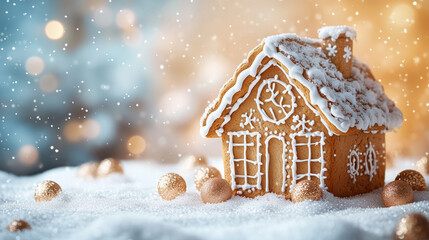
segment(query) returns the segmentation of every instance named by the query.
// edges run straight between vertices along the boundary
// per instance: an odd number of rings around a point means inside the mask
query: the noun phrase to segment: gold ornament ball
[[[123,174],[123,169],[122,165],[120,161],[113,158],[107,158],[103,160],[102,160],[99,165],[97,169],[97,177],[105,177],[111,174],[116,173]]]
[[[395,232],[395,239],[408,240],[425,240],[429,239],[429,223],[427,219],[424,215],[417,213],[408,214],[401,218],[396,227]]]
[[[28,229],[31,229],[31,226],[26,221],[22,220],[14,220],[9,224],[8,229],[10,232],[14,232],[21,231]]]
[[[208,166],[207,161],[205,157],[201,155],[192,155],[187,157],[183,160],[182,171],[187,172],[191,171],[192,170],[197,167],[202,166]]]
[[[61,187],[55,182],[53,181],[47,180],[42,182],[36,187],[35,194],[35,198],[36,202],[41,202],[50,201],[58,196],[62,191]]]
[[[422,158],[416,162],[416,170],[423,174],[429,174],[429,161],[427,157],[424,157]]]
[[[322,190],[316,182],[311,180],[303,180],[299,182],[298,182],[293,189],[291,195],[292,202],[295,203],[301,202],[307,200],[317,201],[323,197],[323,193]]]
[[[208,179],[213,178],[221,178],[221,173],[216,168],[212,167],[203,167],[199,169],[195,175],[195,180],[194,178],[195,186],[199,192],[202,186]]]
[[[408,169],[410,170],[405,170],[401,172],[396,176],[395,180],[400,180],[406,182],[411,186],[413,190],[422,191],[426,190],[426,184],[425,180],[423,176],[420,172],[413,170]]]
[[[161,197],[166,200],[172,200],[186,192],[186,183],[184,179],[179,175],[175,173],[169,173],[164,175],[159,179],[158,186],[158,192]]]
[[[232,198],[232,192],[231,187],[228,182],[224,179],[220,178],[210,178],[202,185],[201,190],[201,198],[204,203],[211,203],[211,204],[224,202]]]
[[[396,181],[391,182],[384,187],[382,193],[382,199],[385,206],[388,207],[402,205],[412,203],[414,198],[414,193],[412,188],[409,184],[405,182],[400,180],[396,180]]]
[[[100,163],[98,162],[89,162],[91,163],[86,163],[81,165],[78,170],[77,175],[78,178],[90,178],[88,177],[96,178],[97,174],[97,170]]]

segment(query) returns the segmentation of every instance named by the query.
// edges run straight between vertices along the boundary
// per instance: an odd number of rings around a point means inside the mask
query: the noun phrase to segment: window
[[[261,154],[259,153],[260,143],[260,133],[256,132],[242,131],[237,132],[229,132],[229,143],[230,165],[232,184],[232,189],[240,188],[244,190],[254,188],[261,189]]]
[[[293,155],[292,172],[293,173],[292,186],[294,186],[298,180],[305,178],[309,180],[313,178],[318,178],[320,182],[320,186],[324,188],[324,179],[327,177],[323,175],[326,170],[324,158],[323,154],[324,136],[323,132],[311,132],[307,133],[303,132],[299,132],[291,134]]]

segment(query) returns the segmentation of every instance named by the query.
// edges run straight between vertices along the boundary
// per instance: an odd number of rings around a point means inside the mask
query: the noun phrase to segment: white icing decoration
[[[318,106],[321,112],[328,120],[332,124],[340,131],[346,133],[350,128],[355,127],[360,130],[365,130],[375,125],[384,126],[389,130],[402,125],[402,114],[399,109],[395,107],[393,102],[385,95],[382,87],[369,73],[369,68],[364,64],[354,58],[351,78],[347,80],[343,79],[342,75],[333,63],[326,56],[321,48],[312,46],[307,39],[300,38],[300,42],[292,40],[297,36],[290,37],[289,34],[285,34],[265,38],[264,53],[282,63],[289,71],[288,77],[295,79],[303,85],[309,90],[309,100],[311,105]],[[303,76],[304,68],[308,76],[307,78]]]
[[[263,51],[256,56],[250,67],[239,73],[233,86],[226,91],[222,99],[216,99],[206,110],[201,123],[201,135],[206,136],[215,121],[222,117],[222,113],[232,103],[233,95],[242,90],[244,80],[250,76],[255,77],[249,87],[245,96],[236,102],[229,113],[224,117],[220,128],[230,121],[230,116],[249,95],[255,85],[260,79],[260,75],[271,66],[277,66],[289,79],[293,78],[309,90],[309,98],[303,97],[308,107],[318,116],[322,113],[330,124],[326,123],[322,117],[321,120],[330,135],[334,134],[328,126],[332,125],[340,131],[346,133],[349,129],[354,127],[359,130],[367,130],[376,125],[385,127],[389,131],[402,125],[402,113],[384,93],[382,86],[370,75],[368,66],[354,58],[352,69],[352,76],[347,81],[343,79],[342,75],[317,44],[320,44],[321,40],[298,37],[294,34],[284,34],[276,36],[272,36],[263,40],[264,45]],[[290,83],[300,95],[304,96],[303,92],[291,81]],[[266,57],[272,58],[261,68],[262,60]],[[216,133],[221,136],[223,132],[216,129]],[[306,69],[307,78],[302,75]],[[316,110],[313,106],[317,106],[320,112]],[[281,68],[277,62],[282,63]],[[213,110],[215,105],[219,106]]]
[[[255,123],[257,119],[253,115],[253,114],[255,111],[254,109],[250,109],[249,113],[247,113],[247,112],[241,115],[244,118],[244,122],[240,123],[240,126],[243,128],[248,125],[249,125],[252,130],[254,127],[253,123]]]
[[[271,66],[273,65],[272,63],[271,64],[267,64],[263,66],[263,67],[254,81],[250,84],[248,92],[242,98],[238,99],[231,109],[229,114],[224,117],[224,121],[221,126],[216,132],[218,136],[221,136],[223,130],[223,126],[229,122],[231,118],[231,114],[237,110],[241,104],[241,103],[245,101],[250,94],[255,85],[257,84],[260,79],[260,75],[265,71]],[[237,78],[241,76],[243,77],[242,82],[248,76],[246,75],[242,75],[241,72]],[[207,134],[210,128],[208,127],[204,130],[204,126],[203,128],[202,126],[201,131],[206,131],[207,131],[206,135]],[[236,92],[234,91],[228,94],[232,95],[231,96],[231,100],[232,102],[232,97]],[[218,109],[216,110],[217,114],[221,114],[222,112]],[[256,75],[256,71],[257,70],[251,69],[251,73],[255,72]],[[275,63],[275,60],[269,61]],[[255,58],[255,60],[257,59],[259,55]],[[214,118],[213,121],[217,119],[218,118]],[[209,121],[208,117],[206,121]],[[218,130],[222,130],[222,132],[218,132],[220,131]],[[262,56],[261,60],[261,62],[263,58]],[[260,65],[254,67],[258,68],[257,67]],[[231,89],[227,91],[229,92]],[[212,121],[212,123],[210,125],[214,123]],[[202,132],[203,136],[206,136],[203,134]],[[252,66],[254,66],[253,63]],[[226,93],[225,96],[227,95]],[[207,113],[207,108],[206,111]]]
[[[293,121],[298,123],[294,126],[291,126],[292,130],[296,130],[301,127],[301,130],[297,133],[291,133],[290,137],[292,140],[292,153],[293,151],[292,168],[291,166],[293,176],[292,177],[292,184],[290,190],[291,191],[296,184],[297,180],[307,177],[310,181],[312,176],[319,178],[320,182],[320,187],[325,189],[324,179],[327,177],[323,175],[327,170],[325,167],[326,162],[324,159],[324,154],[323,147],[325,144],[325,138],[324,133],[319,131],[313,132],[306,132],[311,130],[311,128],[306,126],[307,123],[313,125],[314,121],[309,121],[305,119],[305,115],[303,114],[301,119],[296,116],[293,117]],[[298,146],[306,146],[308,150],[308,159],[298,159],[297,150]],[[308,169],[307,173],[303,174],[297,174],[297,163],[301,162],[307,162]],[[320,157],[315,159],[311,158],[312,154],[311,150],[311,146],[317,146],[318,144],[320,147]],[[320,173],[311,173],[311,162],[319,162],[321,166],[321,170]],[[308,138],[306,143],[296,143],[296,136]],[[311,139],[316,137],[320,137],[319,141],[313,143]]]
[[[373,177],[373,176],[377,174],[377,168],[378,168],[377,164],[378,162],[375,150],[374,149],[373,145],[370,141],[369,144],[369,145],[365,154],[365,174],[369,175],[370,179],[371,182]]]
[[[325,48],[328,50],[328,56],[336,56],[337,51],[336,46],[337,45],[333,45],[333,47],[329,42],[328,47]]]
[[[299,117],[299,115],[297,115],[293,116],[293,122],[294,122],[298,123],[296,125],[292,125],[291,128],[293,130],[297,130],[302,131],[305,132],[309,132],[313,129],[310,127],[305,126],[308,124],[311,126],[315,125],[314,124],[314,120],[306,120],[306,116],[304,113],[301,120]],[[303,128],[300,130],[299,129],[299,128]]]
[[[238,131],[236,132],[228,132],[230,145],[229,143],[230,164],[231,178],[232,185],[231,183],[232,190],[239,188],[245,190],[253,188],[261,189],[261,164],[261,154],[259,151],[260,145],[261,147],[260,140],[261,136],[259,132]],[[257,152],[256,161],[247,159],[247,147],[256,147]],[[258,166],[258,169],[256,175],[247,175],[247,164],[253,164]],[[243,162],[243,167],[244,175],[236,175],[234,166],[236,162],[238,167],[238,162]],[[243,158],[235,158],[233,148],[236,147],[243,147]],[[243,137],[243,143],[233,143],[233,136],[239,137]],[[244,178],[244,185],[236,185],[236,178]],[[257,184],[248,184],[248,178],[257,178]],[[247,142],[247,136],[254,137],[256,138],[256,142]]]
[[[345,52],[343,56],[343,58],[347,59],[346,60],[347,63],[351,58],[352,56],[352,54],[350,46],[346,46],[344,49],[344,53]]]
[[[359,153],[356,145],[354,145],[354,148],[350,150],[350,152],[347,158],[348,158],[348,162],[347,165],[349,168],[347,172],[349,173],[351,179],[353,179],[353,183],[357,182],[356,181],[356,177],[359,176],[359,171],[362,167],[360,165],[361,161],[359,157]]]
[[[253,88],[259,80],[262,73],[266,71],[269,67],[274,66],[278,67],[285,75],[288,79],[290,84],[297,90],[299,94],[303,95],[302,91],[296,87],[297,86],[290,81],[290,77],[283,68],[279,66],[275,60],[271,60],[266,64],[265,64],[254,81],[250,84],[249,89],[245,96],[239,99],[234,105],[228,115],[225,116],[223,122],[221,126],[216,132],[219,137],[223,132],[223,126],[229,122],[231,118],[230,116],[234,111],[238,109],[240,105],[250,94]],[[202,119],[206,118],[206,125],[201,125],[200,133],[203,137],[207,136],[209,130],[216,119],[217,114],[219,118],[223,110],[221,107],[222,106],[227,104],[228,101],[223,101],[220,107],[213,111],[212,113],[208,114],[209,111],[219,99],[217,99],[207,107]],[[237,78],[237,82],[240,81],[242,85],[242,81],[248,76],[241,74],[245,71],[249,71],[253,67],[259,67],[259,63],[255,64],[258,59],[264,59],[260,57],[260,55],[264,56],[266,54],[260,53],[255,59],[251,67],[243,71]],[[306,98],[303,98],[306,104],[313,112],[316,116],[320,116],[320,113],[312,106],[311,106]],[[337,135],[329,129],[329,125],[325,122],[323,118],[319,119],[328,131],[329,135]],[[224,97],[227,96],[231,96],[231,101],[233,96],[238,90],[235,88],[230,92],[232,88],[228,90]]]
[[[260,86],[258,90],[257,96],[255,100],[257,104],[258,109],[261,115],[263,120],[271,122],[278,125],[286,123],[285,122],[293,112],[294,108],[297,106],[295,102],[295,97],[292,92],[292,86],[281,81],[277,79],[278,77],[276,74],[275,78],[265,79]],[[272,103],[276,108],[282,117],[278,118],[275,114],[273,108],[269,106],[269,113],[266,112],[267,109],[264,108],[265,103]],[[270,94],[268,99],[261,99],[261,94],[263,89]],[[287,97],[289,98],[291,103],[287,104],[284,103]]]

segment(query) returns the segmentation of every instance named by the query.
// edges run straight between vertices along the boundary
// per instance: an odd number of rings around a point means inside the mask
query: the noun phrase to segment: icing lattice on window
[[[307,120],[306,119],[304,114],[300,120],[298,116],[294,116],[293,121],[298,123],[292,127],[293,130],[302,129],[297,133],[290,134],[293,154],[292,173],[293,174],[291,191],[298,180],[305,178],[309,180],[313,177],[317,177],[320,181],[320,187],[325,188],[324,183],[325,178],[324,174],[327,170],[325,167],[324,152],[323,147],[325,144],[325,138],[324,133],[319,131],[311,132],[312,128],[306,125],[308,124],[312,126],[315,122]],[[297,170],[297,165],[306,164],[307,171],[298,173]]]
[[[240,188],[244,190],[250,189],[254,188],[261,189],[261,164],[261,154],[259,150],[260,146],[260,136],[260,132],[239,131],[237,132],[228,132],[229,138],[229,143],[230,165],[232,185],[232,189]],[[248,164],[251,164],[257,167],[256,169],[251,172],[248,168]]]

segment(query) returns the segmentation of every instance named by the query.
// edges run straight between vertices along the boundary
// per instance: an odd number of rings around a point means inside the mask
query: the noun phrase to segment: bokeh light
[[[116,18],[116,23],[119,28],[126,29],[132,27],[134,27],[133,26],[135,22],[135,16],[134,12],[129,9],[122,9],[117,13]]]
[[[405,26],[410,25],[415,22],[414,21],[414,10],[410,4],[406,3],[399,3],[398,5],[394,6],[393,10],[390,16],[390,19],[395,26],[401,27]]]
[[[32,75],[38,75],[43,72],[45,66],[44,62],[41,58],[36,56],[31,56],[33,57],[28,58],[25,65],[25,68],[28,73]]]
[[[19,150],[17,156],[18,160],[22,165],[31,166],[37,163],[39,159],[39,153],[37,149],[37,148],[32,145],[23,145]]]
[[[48,75],[44,75],[40,80],[39,85],[41,90],[46,93],[50,93],[55,91],[58,87],[58,81],[57,79],[54,75],[50,74],[46,74]]]
[[[144,152],[144,151],[146,147],[146,143],[145,139],[141,136],[137,135],[130,137],[127,143],[127,147],[130,153],[135,154],[133,155],[138,155]]]
[[[234,0],[233,4],[222,1],[122,1],[93,0],[80,2],[64,0],[40,2],[23,2],[6,1],[1,7],[4,17],[0,23],[0,69],[1,143],[0,159],[18,163],[14,158],[25,140],[39,151],[39,162],[21,173],[32,173],[59,166],[112,157],[123,159],[131,157],[152,159],[162,162],[173,162],[188,154],[201,153],[207,156],[221,158],[220,140],[202,138],[199,133],[199,121],[208,103],[216,98],[220,89],[230,79],[241,62],[246,59],[248,53],[267,36],[291,32],[311,38],[318,38],[317,29],[326,25],[347,25],[357,30],[357,39],[354,43],[354,55],[369,66],[374,76],[383,86],[386,93],[404,113],[404,125],[395,133],[386,134],[386,149],[391,156],[420,157],[429,151],[429,96],[429,1],[383,0],[371,1],[321,0],[309,1],[278,0],[258,1]],[[16,168],[0,161],[0,169],[15,172]]]
[[[78,121],[74,120],[70,121],[69,121],[64,125],[63,132],[64,137],[70,142],[72,142],[74,143],[82,140],[83,136],[83,128],[82,124]]]
[[[90,140],[95,139],[99,136],[101,130],[100,125],[96,120],[92,119],[88,119],[84,121],[82,125],[82,129],[84,137]]]
[[[57,40],[63,37],[64,33],[64,27],[62,23],[56,20],[51,20],[53,21],[48,22],[45,27],[45,32],[47,37],[53,40]]]

